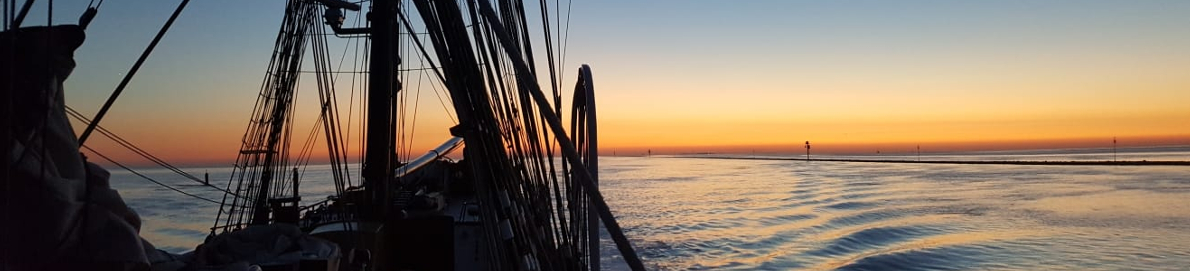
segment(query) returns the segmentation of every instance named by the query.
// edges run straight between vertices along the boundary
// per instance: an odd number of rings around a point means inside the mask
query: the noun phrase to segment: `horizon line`
[[[1039,152],[1043,151],[1112,150],[1111,146],[1095,146],[1091,147],[1028,148],[1004,149],[966,150],[948,151],[944,150],[922,151],[921,154],[937,155],[942,154],[975,154],[993,152],[1003,152],[1026,151]],[[719,151],[688,151],[666,152],[655,152],[651,155],[705,155],[710,154],[721,155],[744,154],[782,154],[803,155],[805,152],[786,151],[775,151],[749,150],[742,151],[734,149],[729,150],[723,149]],[[909,155],[918,153],[909,151],[883,152],[879,153],[869,152],[812,152],[811,155],[837,156],[842,155],[852,156],[857,155],[861,156],[900,155]],[[1169,144],[1167,145],[1137,145],[1117,147],[1118,151],[1132,151],[1147,149],[1176,148],[1186,148],[1186,151],[1190,151],[1190,144]],[[233,166],[233,162],[225,161],[223,162],[209,162],[173,163],[181,168],[220,168]],[[614,151],[609,152],[601,148],[600,157],[634,157],[647,156],[647,153],[627,152],[620,154]],[[150,162],[143,164],[122,163],[127,167],[138,170],[155,169],[164,169]],[[121,170],[119,167],[106,161],[91,161],[109,170]],[[326,161],[316,159],[310,162],[310,166],[317,166],[328,165]],[[345,163],[354,164],[361,162],[353,160]],[[730,148],[734,146],[712,146],[722,148]]]

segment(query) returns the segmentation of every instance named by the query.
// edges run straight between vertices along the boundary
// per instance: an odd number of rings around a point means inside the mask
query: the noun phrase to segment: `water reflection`
[[[988,269],[997,270],[1046,269],[1109,270],[1122,269],[1177,270],[1190,264],[1190,208],[1179,208],[1190,203],[1190,183],[1184,167],[957,165],[882,164],[668,158],[629,158],[611,157],[601,160],[604,191],[620,221],[647,261],[659,269],[699,269],[920,270]],[[615,266],[615,249],[605,249],[605,263]],[[1076,158],[1044,153],[1057,159],[1078,160],[1095,154],[1075,154]],[[1182,157],[1187,154],[1150,154]],[[983,157],[965,157],[974,161]]]
[[[1185,167],[960,165],[833,163],[821,162],[604,157],[601,161],[602,190],[618,219],[644,259],[656,269],[825,270],[943,270],[966,269],[995,270],[1115,270],[1119,269],[1178,270],[1190,265],[1190,193],[1190,179]],[[176,253],[190,250],[206,237],[219,206],[194,200],[144,182],[127,173],[113,172],[113,184],[144,219],[142,234],[159,247]],[[302,198],[316,201],[330,191],[330,178],[324,169],[307,169]],[[609,270],[624,269],[610,238],[604,238],[604,264]],[[1190,153],[1124,154],[1120,157],[1185,160]],[[192,172],[209,172],[213,183],[225,183],[229,170],[225,168],[188,169]],[[207,198],[222,199],[220,191],[188,186],[186,190]],[[146,174],[174,184],[185,180],[170,180],[171,172],[147,170]],[[1098,155],[1085,153],[1063,156],[1046,152],[1056,160],[1075,160]],[[987,157],[952,157],[977,160]]]

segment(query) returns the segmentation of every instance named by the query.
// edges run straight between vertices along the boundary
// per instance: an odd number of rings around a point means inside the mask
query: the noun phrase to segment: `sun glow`
[[[1190,75],[1190,35],[1186,35],[1186,2],[1103,2],[1075,6],[1057,3],[1012,3],[865,2],[859,7],[825,2],[768,2],[739,5],[695,1],[675,5],[655,3],[588,4],[574,10],[562,87],[574,84],[570,68],[587,62],[593,69],[598,102],[601,152],[623,154],[706,152],[798,152],[803,141],[816,142],[816,152],[860,153],[907,150],[919,145],[928,150],[969,150],[1031,148],[1100,147],[1119,137],[1121,146],[1190,145]],[[236,9],[238,13],[199,4],[192,19],[180,21],[175,32],[192,34],[168,37],[105,121],[104,126],[169,161],[225,165],[235,158],[276,30],[276,19]],[[67,83],[68,103],[87,115],[99,106],[129,59],[135,59],[139,46],[151,36],[135,37],[127,33],[153,33],[154,27],[112,16],[94,23],[76,57],[79,64]],[[431,91],[420,93],[422,104],[409,155],[417,155],[448,137],[446,129],[453,124]],[[313,119],[312,98],[300,98],[294,142],[302,140]],[[118,158],[136,159],[102,138],[87,143]],[[244,40],[211,42],[209,36],[235,36]],[[263,2],[242,10],[277,10]],[[253,19],[232,24],[223,15]],[[359,146],[358,131],[348,138],[348,145]],[[340,99],[351,95],[346,78]],[[316,156],[326,153],[324,146],[312,149]],[[405,86],[417,86],[415,74]],[[690,14],[713,14],[713,20]]]

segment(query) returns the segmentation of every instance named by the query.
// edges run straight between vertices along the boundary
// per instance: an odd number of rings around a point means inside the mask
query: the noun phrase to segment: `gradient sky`
[[[573,85],[573,72],[581,62],[592,64],[596,81],[603,151],[639,152],[647,148],[672,152],[757,149],[773,152],[796,152],[804,140],[817,142],[818,150],[866,152],[874,146],[935,146],[939,149],[972,149],[1110,146],[1111,137],[1120,137],[1122,145],[1190,144],[1190,1],[782,1],[575,1],[571,20],[564,87]],[[164,159],[181,163],[229,163],[235,156],[272,49],[284,1],[193,1],[102,124]],[[76,56],[79,65],[67,83],[67,104],[92,116],[179,1],[106,1]],[[433,94],[420,93],[424,113],[419,120],[417,149],[441,142],[451,122]],[[55,1],[55,23],[74,22],[88,1]],[[88,144],[123,160],[140,161],[99,136]],[[308,131],[314,113],[303,114],[295,131]],[[43,25],[45,9],[40,4],[29,21]],[[298,101],[307,106],[317,99],[312,88]],[[306,140],[303,132],[294,142]]]

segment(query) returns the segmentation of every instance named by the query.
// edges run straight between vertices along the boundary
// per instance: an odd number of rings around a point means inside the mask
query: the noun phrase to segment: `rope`
[[[98,152],[91,148],[84,145],[85,146],[79,146],[104,159],[109,162],[114,164],[128,171],[145,179],[158,185],[182,194],[188,196],[215,204],[219,204],[220,202],[189,193],[163,183],[153,179],[147,176],[135,171],[130,168],[123,165]]]
[[[22,7],[20,11],[9,25],[10,25],[11,29],[15,29],[19,28],[22,22],[27,15],[34,1],[35,0],[26,0]]]
[[[170,164],[134,145],[130,142],[120,137],[100,126],[97,126],[97,130],[102,134],[124,147],[153,162],[186,178],[200,183],[204,183],[203,180],[183,171],[179,168]],[[66,108],[68,114],[86,125],[92,122],[88,118],[83,117],[80,113],[68,106]]]
[[[279,30],[273,53],[264,77],[256,104],[243,138],[239,155],[227,189],[246,196],[243,200],[224,200],[220,210],[228,210],[225,217],[221,211],[212,229],[224,229],[249,223],[267,223],[267,199],[291,192],[292,184],[289,173],[291,163],[301,164],[301,153],[298,161],[290,161],[290,146],[292,135],[295,102],[300,78],[299,73],[311,28],[317,21],[317,12],[312,1],[289,0],[286,6],[286,12]]]
[[[115,101],[150,54],[163,37],[170,27],[186,6],[189,0],[183,0],[171,16],[162,27],[154,38],[122,80],[115,90],[111,95],[91,122],[80,136],[78,141],[80,146],[84,144],[86,140],[111,107]]]
[[[482,220],[494,222],[483,224],[490,262],[494,266],[514,267],[529,264],[531,269],[554,270],[584,269],[595,264],[574,260],[582,255],[593,255],[587,242],[585,225],[598,226],[587,221],[588,206],[603,219],[630,267],[635,270],[644,269],[639,258],[632,249],[598,191],[593,189],[591,174],[577,156],[575,147],[562,130],[556,111],[537,85],[532,63],[530,29],[520,1],[499,1],[499,16],[489,2],[468,1],[473,34],[468,35],[463,22],[464,16],[454,1],[436,1],[414,1],[430,35],[427,39],[441,64],[444,84],[454,103],[459,122],[466,124],[458,129],[468,143],[467,160],[472,168]],[[561,145],[574,177],[564,185],[567,193],[563,194],[554,163],[551,145]],[[566,204],[555,200],[565,198]]]
[[[194,181],[215,190],[231,194],[236,197],[240,197],[239,196],[224,189],[216,187],[202,180],[159,158],[136,146],[135,145],[101,126],[96,126],[96,130],[106,137],[114,141],[120,145],[149,160],[164,168],[172,171],[187,179]],[[84,123],[90,123],[90,120],[84,117],[78,112],[70,107],[66,106],[67,113],[72,117]]]
[[[569,30],[572,6],[572,1],[568,1],[565,27],[562,29],[563,33],[559,35],[561,49],[559,53],[560,62],[559,65],[560,69],[565,67],[568,46]],[[559,82],[564,81],[565,75],[567,73],[561,73],[559,76]]]
[[[479,0],[480,13],[497,37],[496,41],[504,48],[510,59],[514,59],[513,66],[520,81],[529,83],[520,87],[525,87],[539,108],[543,118],[548,122],[561,144],[562,151],[573,165],[581,187],[586,192],[608,232],[611,236],[624,259],[632,270],[644,270],[644,265],[620,227],[610,209],[595,185],[594,180],[585,165],[581,163],[576,147],[570,139],[566,137],[557,114],[551,110],[547,99],[531,76],[534,74],[518,49],[512,42],[510,33],[499,20],[489,1],[485,0]]]

